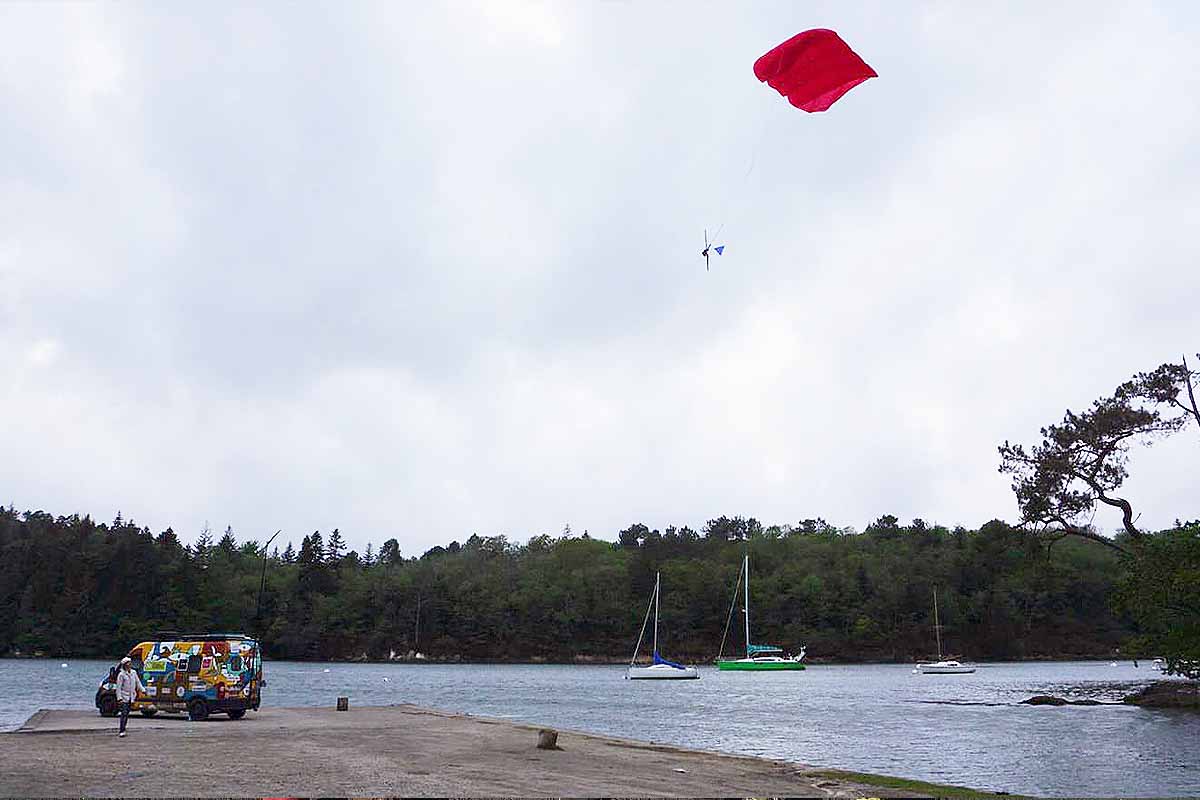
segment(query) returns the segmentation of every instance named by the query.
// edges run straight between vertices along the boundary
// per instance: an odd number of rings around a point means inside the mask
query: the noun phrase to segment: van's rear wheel
[[[154,716],[157,712],[157,708],[148,707],[140,709],[140,713],[145,717],[149,718]]]
[[[234,710],[229,710],[227,713],[229,718],[233,720],[238,720],[244,717],[245,713],[246,713],[245,709],[238,709]]]
[[[208,704],[203,699],[194,699],[188,706],[189,719],[195,721],[201,721],[206,719],[209,714]]]
[[[117,702],[115,696],[111,695],[106,695],[100,698],[99,707],[99,712],[104,717],[115,717],[118,712]]]

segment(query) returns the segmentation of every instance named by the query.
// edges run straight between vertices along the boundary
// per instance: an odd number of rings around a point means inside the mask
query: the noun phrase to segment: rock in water
[[[1159,681],[1123,698],[1124,703],[1156,708],[1183,708],[1200,710],[1200,684],[1189,681]]]
[[[538,732],[538,741],[537,748],[545,750],[562,750],[557,745],[557,731],[553,729],[540,729]]]
[[[338,711],[348,711],[348,697],[338,697],[336,707]]]
[[[1020,702],[1023,704],[1036,705],[1063,706],[1069,705],[1074,706],[1094,706],[1112,704],[1089,698],[1077,700],[1070,700],[1053,696],[1039,695]]]

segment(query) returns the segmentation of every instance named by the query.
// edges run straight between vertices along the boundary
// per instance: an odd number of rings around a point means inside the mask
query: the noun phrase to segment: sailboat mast
[[[939,661],[943,660],[941,639],[940,638],[940,625],[938,615],[937,598],[936,587],[933,591],[933,597],[935,624],[935,634],[937,643],[938,659]]]
[[[659,601],[660,573],[656,573],[656,581],[654,597],[655,615],[653,650],[655,657],[658,654],[657,639],[659,612]]]
[[[745,579],[744,590],[744,597],[746,652],[747,658],[751,658],[751,644],[750,633],[749,610],[749,583],[748,560],[748,553],[744,557],[744,575]]]

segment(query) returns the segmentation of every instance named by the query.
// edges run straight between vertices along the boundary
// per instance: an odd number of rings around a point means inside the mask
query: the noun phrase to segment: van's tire
[[[149,718],[154,716],[157,712],[157,708],[143,708],[139,710],[142,716]]]
[[[113,717],[117,716],[118,710],[118,706],[117,701],[114,695],[106,695],[101,697],[99,704],[99,711],[102,717]]]
[[[246,712],[245,709],[236,709],[234,710],[229,710],[227,713],[229,718],[233,720],[238,720],[244,717]]]
[[[189,703],[188,708],[189,719],[193,721],[201,721],[207,719],[209,712],[208,703],[202,699],[195,699]]]

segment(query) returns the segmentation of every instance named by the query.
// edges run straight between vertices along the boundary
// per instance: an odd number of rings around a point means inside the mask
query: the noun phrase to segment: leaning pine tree
[[[1139,529],[1133,504],[1120,490],[1126,479],[1129,449],[1134,444],[1147,445],[1157,439],[1200,425],[1200,412],[1193,387],[1200,374],[1190,370],[1185,357],[1180,364],[1164,364],[1149,373],[1139,373],[1080,414],[1067,411],[1062,422],[1041,429],[1042,443],[1029,448],[1006,441],[1000,448],[1000,471],[1014,476],[1012,485],[1020,510],[1023,529],[1049,544],[1068,536],[1084,538],[1123,553],[1128,571],[1116,599],[1119,606],[1134,617],[1142,631],[1132,644],[1137,652],[1164,656],[1169,673],[1200,679],[1200,523],[1177,523],[1174,529],[1155,534]],[[1123,534],[1114,539],[1101,535],[1090,523],[1101,504],[1121,512]]]

